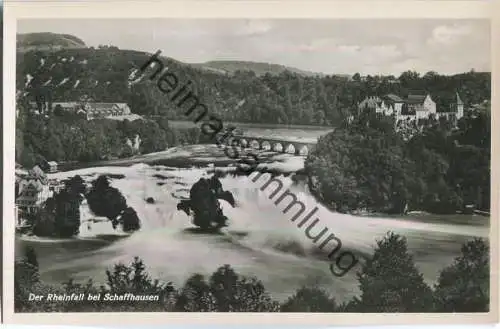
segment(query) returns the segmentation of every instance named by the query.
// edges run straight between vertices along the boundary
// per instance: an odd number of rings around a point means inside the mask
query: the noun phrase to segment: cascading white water
[[[104,281],[104,270],[119,262],[130,262],[134,255],[142,258],[152,276],[181,285],[194,272],[210,274],[223,264],[230,264],[241,274],[258,276],[275,298],[281,299],[291,294],[298,286],[316,283],[329,290],[341,299],[348,298],[357,293],[356,268],[343,277],[335,277],[329,272],[327,260],[310,253],[316,245],[304,235],[304,229],[289,221],[295,210],[284,214],[283,210],[288,200],[276,205],[268,198],[275,188],[260,189],[266,178],[254,182],[248,177],[235,177],[227,176],[221,180],[224,189],[232,192],[237,204],[235,208],[221,200],[224,213],[230,220],[226,235],[204,235],[189,233],[185,230],[193,225],[186,214],[176,209],[178,197],[187,196],[190,188],[199,178],[207,174],[205,169],[180,169],[139,164],[128,167],[109,167],[91,168],[55,174],[59,179],[80,174],[87,182],[102,174],[122,174],[124,178],[111,180],[112,185],[120,190],[129,205],[137,211],[142,227],[140,231],[89,251],[86,249],[61,262],[55,252],[47,256],[41,273],[46,279],[55,276],[85,280],[89,276],[98,281]],[[428,223],[407,219],[359,217],[334,213],[323,207],[301,186],[292,186],[291,178],[280,176],[284,190],[288,187],[306,207],[306,213],[316,207],[319,221],[314,231],[318,232],[324,227],[341,239],[343,247],[370,254],[377,239],[390,230],[401,233],[408,237],[410,249],[418,253],[417,262],[428,281],[435,280],[438,271],[458,254],[461,242],[471,236],[488,237],[488,228],[484,226],[465,226]],[[84,203],[81,208],[81,220],[80,237],[86,239],[124,235],[119,229],[114,231],[109,222],[90,223],[95,217]],[[437,245],[440,249],[428,251],[431,245]],[[146,198],[153,198],[155,203],[146,203]]]

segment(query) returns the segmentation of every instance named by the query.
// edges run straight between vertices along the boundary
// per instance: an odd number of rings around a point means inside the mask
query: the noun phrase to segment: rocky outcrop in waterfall
[[[180,201],[177,206],[177,210],[183,210],[188,216],[193,215],[193,224],[204,230],[218,230],[226,225],[228,218],[224,215],[218,199],[226,200],[229,203],[234,207],[235,201],[231,192],[222,190],[222,185],[217,176],[213,176],[211,179],[201,178],[191,187],[189,199]]]
[[[140,229],[140,221],[135,210],[131,207],[128,206],[126,200],[119,190],[110,186],[108,179],[105,175],[101,175],[96,180],[92,182],[92,187],[86,197],[90,210],[96,215],[106,217],[110,220],[114,230],[118,225],[122,226],[123,231],[128,232],[132,232]]]

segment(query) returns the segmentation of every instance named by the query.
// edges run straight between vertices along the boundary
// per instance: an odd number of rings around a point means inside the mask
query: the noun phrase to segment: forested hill
[[[48,50],[68,48],[85,48],[86,46],[84,41],[72,35],[66,34],[61,34],[46,32],[36,33],[17,34],[17,50],[20,52],[24,52],[34,50]]]
[[[450,100],[454,98],[455,92],[459,92],[466,105],[474,104],[490,98],[490,73],[469,72],[452,76],[445,76],[430,72],[421,77],[415,72],[405,72],[399,77],[387,76],[367,77],[361,80],[358,73],[351,79],[344,76],[306,76],[285,70],[277,75],[268,73],[260,75],[247,71],[235,71],[233,75],[222,74],[216,70],[208,70],[164,57],[163,62],[180,78],[179,86],[191,79],[194,91],[207,107],[225,121],[264,123],[335,125],[339,122],[341,115],[348,111],[353,111],[358,103],[367,96],[389,93],[404,95],[412,91],[429,91],[438,105],[438,109],[447,109]],[[172,119],[182,119],[184,109],[178,108],[148,80],[131,85],[128,80],[135,68],[142,66],[149,58],[150,54],[108,46],[96,48],[73,48],[49,51],[36,50],[18,53],[17,84],[18,93],[32,99],[35,94],[41,94],[51,101],[73,101],[85,97],[104,102],[128,102],[134,113],[165,115]]]
[[[295,68],[277,64],[247,61],[238,61],[224,60],[222,61],[211,61],[203,63],[191,64],[193,66],[218,72],[228,74],[234,74],[238,71],[251,71],[255,73],[255,75],[260,76],[267,73],[274,74],[280,74],[287,71],[305,76],[323,76],[323,74],[302,70]]]

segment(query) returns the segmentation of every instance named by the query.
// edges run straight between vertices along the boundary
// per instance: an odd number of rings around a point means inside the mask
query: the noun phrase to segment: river
[[[143,259],[152,277],[182,285],[189,276],[196,272],[208,275],[224,264],[230,264],[238,273],[259,278],[275,299],[284,300],[301,286],[315,284],[327,290],[340,301],[344,301],[359,293],[356,277],[359,265],[342,277],[332,275],[325,255],[318,254],[314,245],[290,220],[268,197],[267,191],[259,191],[260,185],[243,176],[228,175],[221,180],[223,187],[235,194],[236,208],[221,200],[225,215],[230,219],[225,235],[204,235],[189,233],[190,219],[185,213],[176,210],[176,205],[180,197],[187,196],[190,186],[214,167],[210,166],[186,168],[189,164],[211,163],[221,170],[231,171],[228,160],[215,145],[191,145],[119,162],[102,163],[98,166],[50,174],[50,178],[64,179],[78,174],[88,182],[101,174],[112,174],[111,184],[122,192],[130,206],[136,210],[142,222],[141,230],[129,236],[114,230],[109,222],[89,223],[93,216],[85,203],[81,207],[82,223],[79,238],[65,240],[47,239],[24,236],[16,238],[16,250],[25,245],[35,246],[40,266],[41,278],[47,282],[57,284],[73,278],[78,281],[85,281],[90,278],[99,283],[105,283],[105,270],[120,262],[129,263],[135,255]],[[442,268],[452,263],[454,258],[459,255],[461,244],[474,237],[488,238],[490,218],[470,215],[437,216],[424,214],[392,217],[388,216],[364,217],[334,213],[319,205],[302,184],[294,185],[290,176],[281,176],[282,181],[293,190],[309,210],[318,205],[317,215],[322,224],[342,240],[343,247],[357,252],[362,257],[369,257],[377,241],[389,230],[405,235],[417,265],[428,284],[433,284]],[[273,168],[289,173],[302,169],[304,157],[287,154],[274,154],[267,152]],[[154,205],[144,201],[150,197],[155,199]],[[288,131],[287,136],[302,137]],[[317,130],[316,135],[324,134],[325,130]]]

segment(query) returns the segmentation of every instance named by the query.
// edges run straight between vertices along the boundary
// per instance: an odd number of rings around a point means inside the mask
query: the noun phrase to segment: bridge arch
[[[306,145],[300,145],[298,149],[298,154],[301,155],[306,155],[306,157],[309,153],[309,147]]]
[[[252,148],[256,149],[260,149],[261,146],[259,141],[255,139],[254,139],[250,141],[249,146]]]
[[[289,144],[284,144],[286,145],[283,151],[283,153],[294,154],[295,154],[295,147],[293,143],[287,143]]]
[[[281,142],[277,142],[273,144],[273,146],[272,150],[276,152],[284,152],[284,147]]]
[[[272,144],[268,141],[265,140],[261,142],[261,149],[268,151],[272,149],[271,145]]]

